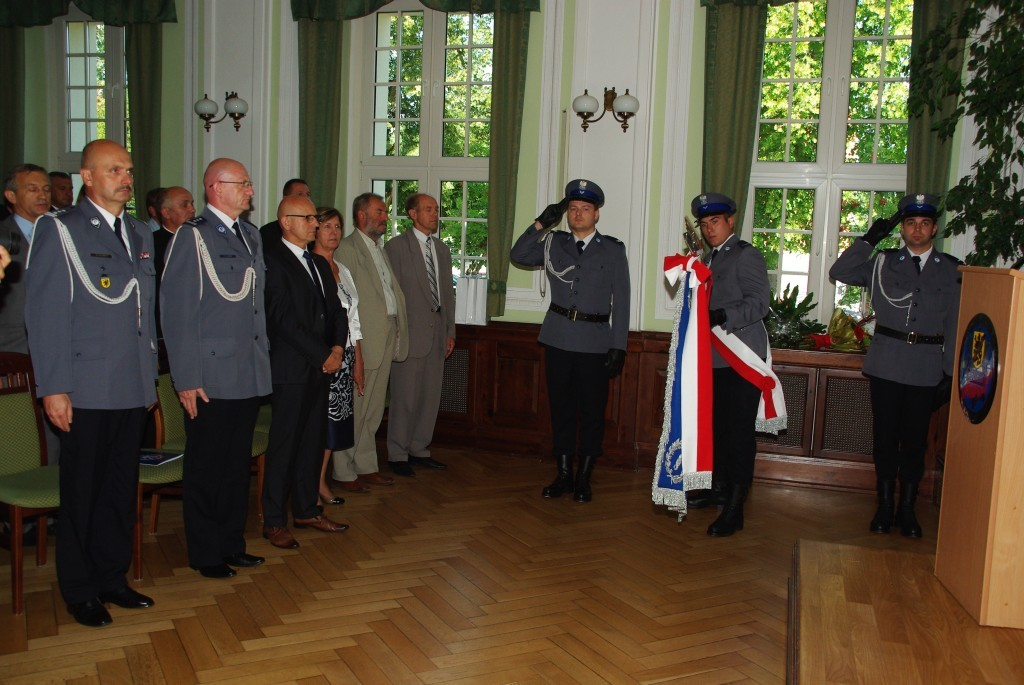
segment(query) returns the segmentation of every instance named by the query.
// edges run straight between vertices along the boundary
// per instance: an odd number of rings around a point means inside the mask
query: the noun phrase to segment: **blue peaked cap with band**
[[[563,201],[567,203],[574,200],[589,202],[599,209],[604,205],[605,201],[604,192],[597,183],[584,179],[576,179],[569,182],[565,188],[565,197]]]
[[[937,197],[933,195],[921,193],[922,194],[909,194],[905,196],[899,201],[898,206],[900,212],[904,218],[918,216],[927,217],[932,219],[936,219],[940,212],[939,207],[939,201]]]
[[[737,209],[736,203],[730,198],[722,194],[716,193],[704,193],[695,197],[691,203],[691,212],[698,220],[707,216],[719,214],[733,215]]]

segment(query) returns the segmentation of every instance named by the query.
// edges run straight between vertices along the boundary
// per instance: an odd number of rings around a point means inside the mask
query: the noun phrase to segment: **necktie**
[[[714,248],[716,249],[713,249],[706,263],[707,266],[710,266],[717,255],[719,251],[718,248]]]
[[[316,268],[309,252],[305,250],[303,252],[303,257],[307,263],[308,268],[313,281],[319,292],[323,297],[323,288]]]
[[[120,217],[115,217],[114,222],[114,232],[115,234],[130,257],[130,251],[124,236],[122,233],[122,223]]]
[[[434,264],[431,247],[431,242],[429,237],[426,242],[425,262],[428,278],[430,285],[431,295],[433,307],[433,311],[440,311],[440,304],[436,270]]]
[[[921,264],[921,257],[918,255],[913,255],[912,259],[914,263],[918,274],[920,274],[922,269]]]
[[[241,242],[245,247],[247,251],[250,251],[248,245],[245,240],[241,232],[238,222],[232,224],[232,229],[236,236]]]
[[[584,250],[585,244],[583,240],[579,240],[576,242],[576,246],[578,253],[578,254],[582,254]]]

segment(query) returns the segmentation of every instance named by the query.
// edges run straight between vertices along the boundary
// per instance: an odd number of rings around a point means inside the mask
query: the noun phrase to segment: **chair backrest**
[[[157,390],[159,408],[162,430],[157,433],[157,447],[162,449],[173,450],[184,452],[186,439],[184,424],[184,412],[172,383],[170,373],[159,374]]]
[[[33,376],[30,357],[24,354],[0,352],[0,423],[3,439],[0,443],[0,476],[26,471],[46,464],[46,444],[43,435],[43,420],[41,411],[35,397]]]

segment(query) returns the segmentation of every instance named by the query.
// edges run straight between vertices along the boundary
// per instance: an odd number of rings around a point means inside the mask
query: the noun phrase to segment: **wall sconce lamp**
[[[221,122],[229,115],[233,121],[236,131],[240,130],[240,120],[245,117],[248,110],[248,103],[239,97],[237,92],[225,93],[225,113],[219,118],[214,120],[219,108],[216,102],[210,100],[205,93],[204,98],[196,102],[194,106],[195,113],[205,122],[204,127],[206,131],[210,131],[212,125]]]
[[[572,107],[575,113],[583,120],[582,125],[583,131],[586,132],[591,122],[599,121],[607,112],[611,112],[616,121],[620,122],[624,133],[628,128],[628,121],[639,110],[639,101],[626,90],[624,94],[619,96],[614,88],[604,88],[604,106],[600,116],[595,119],[591,118],[599,109],[599,101],[585,89],[584,93],[573,100]]]

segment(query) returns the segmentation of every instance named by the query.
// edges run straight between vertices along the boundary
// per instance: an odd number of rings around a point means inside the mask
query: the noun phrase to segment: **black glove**
[[[725,309],[713,309],[709,311],[709,322],[711,326],[724,326],[727,319]]]
[[[609,349],[607,354],[606,367],[608,371],[609,378],[616,378],[622,371],[626,357],[626,351],[619,349]]]
[[[874,221],[867,232],[862,238],[875,247],[890,234],[895,226],[899,224],[902,218],[902,213],[898,213],[889,218],[879,218]]]
[[[932,407],[933,412],[938,410],[946,404],[950,400],[950,396],[952,389],[952,377],[944,374],[942,379],[935,388],[935,392]]]
[[[541,224],[542,229],[547,229],[559,223],[566,209],[565,201],[554,204],[549,204],[535,220]]]

